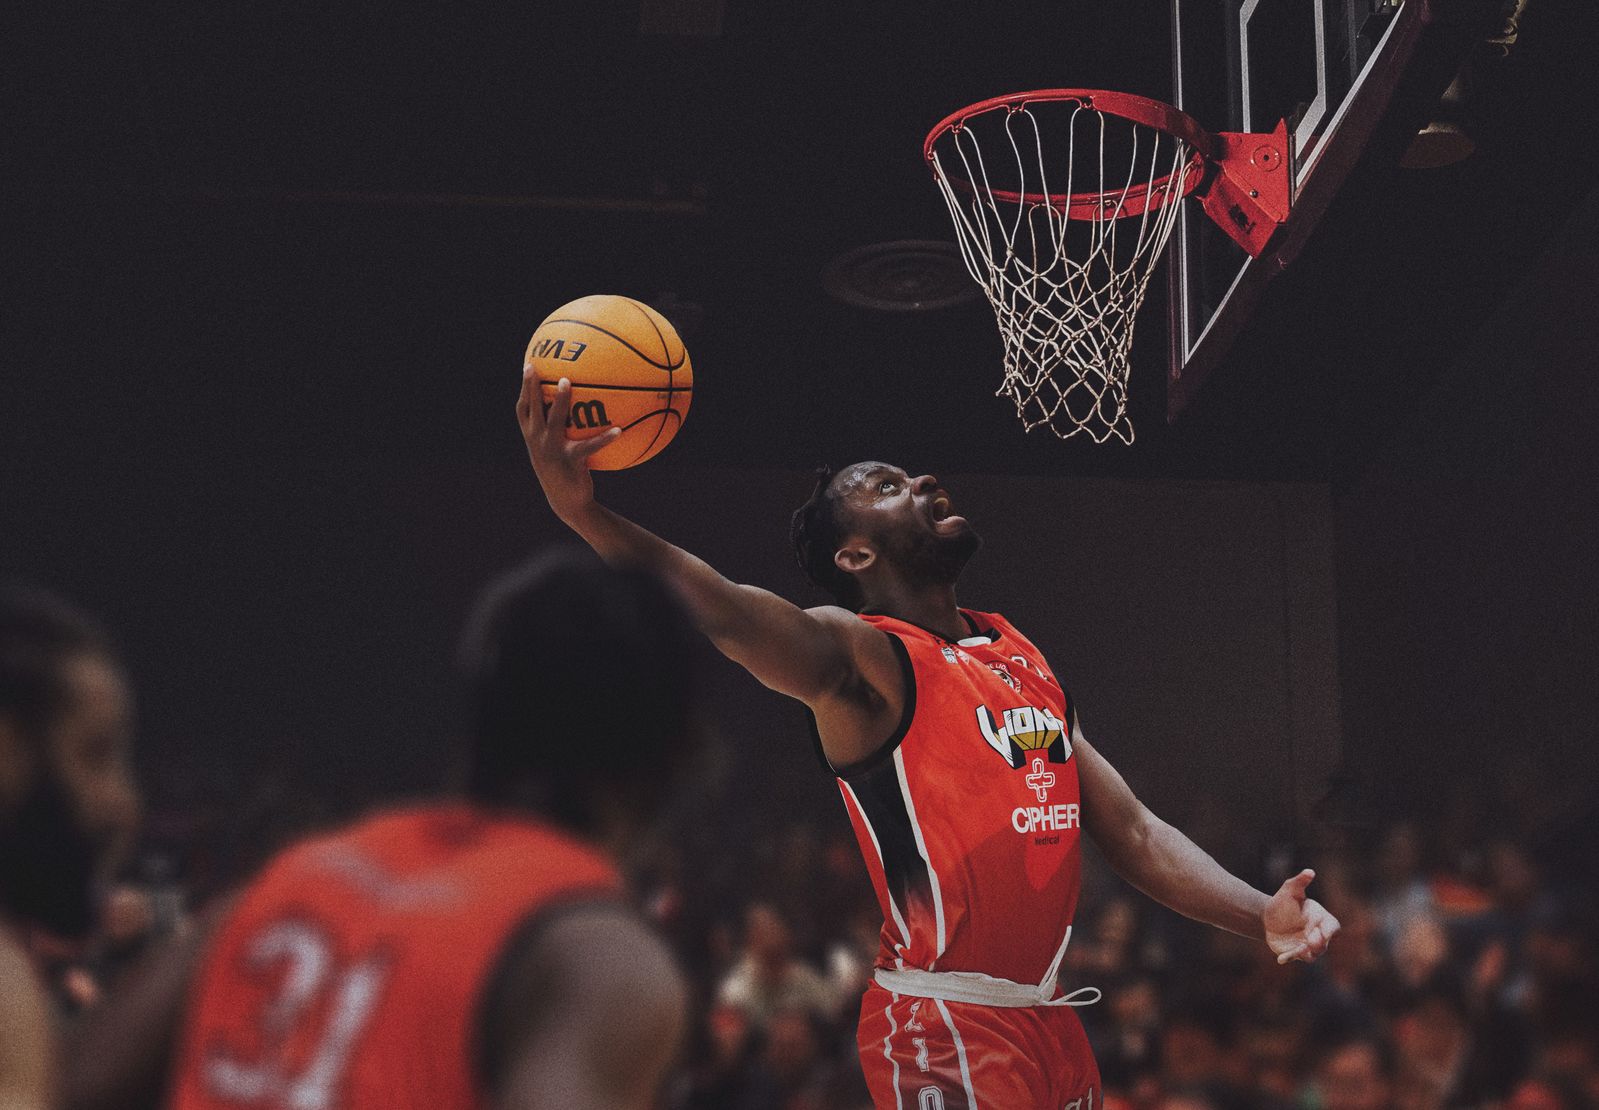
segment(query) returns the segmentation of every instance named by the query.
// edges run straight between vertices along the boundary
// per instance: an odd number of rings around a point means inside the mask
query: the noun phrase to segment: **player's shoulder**
[[[804,611],[808,616],[827,625],[853,629],[870,627],[869,623],[863,620],[858,614],[838,605],[828,604],[808,608]]]
[[[487,1089],[496,1089],[527,1044],[560,1029],[596,1028],[623,1044],[645,1044],[664,1036],[675,1036],[687,1001],[687,988],[676,961],[664,941],[622,900],[596,897],[534,912],[510,936],[485,991],[482,1011],[480,1074]]]

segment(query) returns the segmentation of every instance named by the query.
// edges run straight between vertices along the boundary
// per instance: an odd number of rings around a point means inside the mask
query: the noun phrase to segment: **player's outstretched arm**
[[[664,945],[636,918],[618,906],[571,910],[522,938],[507,955],[500,979],[492,985],[483,1031],[487,1073],[483,1078],[494,1110],[649,1110],[681,1047],[687,993],[680,973]]]
[[[525,365],[517,414],[532,465],[552,510],[607,562],[643,566],[669,582],[703,632],[723,652],[773,690],[800,699],[815,708],[857,690],[882,690],[889,702],[900,696],[898,664],[885,637],[843,610],[833,607],[804,610],[768,591],[728,580],[705,562],[597,503],[587,459],[616,436],[616,428],[588,440],[568,441],[563,431],[571,403],[570,385],[564,378],[546,415],[535,373]],[[882,706],[884,718],[895,719],[897,705]]]
[[[1270,897],[1230,873],[1177,829],[1160,819],[1138,800],[1119,773],[1083,739],[1079,729],[1073,735],[1073,752],[1079,763],[1084,829],[1100,848],[1109,863],[1125,879],[1151,898],[1186,916],[1244,936],[1265,941],[1283,964],[1293,959],[1309,962],[1323,954],[1340,926],[1335,918],[1305,893],[1314,873],[1306,869],[1287,881]]]

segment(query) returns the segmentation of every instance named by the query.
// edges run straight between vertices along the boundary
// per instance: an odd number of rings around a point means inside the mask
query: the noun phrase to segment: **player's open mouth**
[[[947,494],[941,493],[934,497],[929,507],[929,514],[936,530],[943,531],[948,530],[946,526],[958,528],[965,524],[964,518],[952,514],[952,503]]]

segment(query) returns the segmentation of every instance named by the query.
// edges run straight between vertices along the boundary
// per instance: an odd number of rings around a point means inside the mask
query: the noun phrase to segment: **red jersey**
[[[481,1059],[477,1027],[487,985],[511,935],[535,915],[562,902],[618,897],[621,885],[614,868],[596,852],[528,819],[488,814],[463,804],[438,804],[383,814],[285,851],[248,887],[206,954],[190,999],[170,1106],[175,1110],[357,1110],[454,1110],[485,1105],[477,1077]]]
[[[877,754],[858,765],[836,769],[845,804],[885,916],[878,967],[971,972],[1025,984],[1052,982],[1069,937],[1080,886],[1080,796],[1076,764],[1071,760],[1074,708],[1037,648],[1000,615],[964,611],[975,634],[956,642],[887,615],[862,614],[862,619],[889,634],[907,671],[907,699],[900,727]]]

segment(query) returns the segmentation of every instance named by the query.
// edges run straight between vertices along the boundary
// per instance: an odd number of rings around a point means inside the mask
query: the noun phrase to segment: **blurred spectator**
[[[1323,1055],[1316,1069],[1314,1085],[1315,1104],[1322,1110],[1392,1110],[1394,1063],[1384,1045],[1377,1038],[1364,1037],[1336,1044]]]
[[[50,1103],[54,1032],[40,954],[51,952],[64,961],[53,981],[64,998],[77,1006],[94,1005],[99,995],[92,977],[70,957],[95,924],[95,895],[130,841],[139,817],[139,798],[130,769],[132,697],[106,637],[91,620],[58,599],[28,587],[0,584],[0,1086],[8,1105],[41,1106]]]
[[[1091,1040],[1106,1087],[1126,1088],[1131,1086],[1135,1076],[1155,1071],[1160,1023],[1159,992],[1155,979],[1148,975],[1129,978],[1107,990],[1104,1012],[1086,1016],[1085,1024],[1102,1031]]]
[[[1385,993],[1381,978],[1384,969],[1378,945],[1375,916],[1364,903],[1351,897],[1343,902],[1337,912],[1343,926],[1337,942],[1315,968],[1308,999],[1309,1019],[1316,1036],[1323,1041],[1340,1039],[1374,1031],[1377,1019],[1371,1003]]]
[[[774,1014],[781,1010],[801,1010],[823,1020],[829,1020],[836,1014],[836,1001],[833,990],[820,974],[795,956],[791,929],[771,904],[759,901],[746,910],[743,952],[720,987],[717,996],[720,1003],[737,1007],[747,1014],[757,1030],[764,1030]]]
[[[1154,1110],[1220,1110],[1216,1103],[1201,1089],[1187,1089],[1164,1094],[1154,1105]]]
[[[1394,1040],[1398,1055],[1398,1071],[1405,1102],[1418,1107],[1441,1107],[1455,1105],[1456,1098],[1465,1094],[1461,1082],[1471,1050],[1471,1038],[1460,1001],[1451,991],[1439,985],[1423,993],[1398,1017],[1394,1027]]]
[[[1204,1091],[1213,1095],[1217,1088],[1225,1086],[1224,1068],[1228,1046],[1227,1008],[1217,1000],[1206,999],[1168,1017],[1160,1033],[1159,1046],[1160,1077],[1165,1091]]]
[[[1414,827],[1407,823],[1394,826],[1383,840],[1374,862],[1374,889],[1371,907],[1382,942],[1391,949],[1407,925],[1417,918],[1432,919],[1437,913],[1431,890],[1423,875],[1420,840]]]
[[[1450,957],[1450,945],[1448,936],[1440,922],[1431,916],[1416,915],[1406,919],[1392,942],[1392,965],[1401,987],[1410,990],[1417,989],[1432,980]]]
[[[1302,1024],[1288,1025],[1267,1021],[1256,1021],[1243,1031],[1238,1042],[1239,1051],[1233,1054],[1229,1079],[1252,1097],[1254,1103],[1263,1107],[1292,1106],[1300,1088],[1298,1066],[1306,1048]]]
[[[858,1009],[861,997],[871,977],[876,956],[881,943],[881,914],[875,902],[860,904],[849,914],[847,932],[832,943],[827,952],[827,977],[834,994],[834,1013],[846,1016]]]
[[[678,1084],[672,1105],[705,1110],[733,1110],[743,1097],[747,1071],[752,1059],[755,1043],[755,1031],[748,1014],[738,1006],[719,1004],[710,1010],[703,1025],[699,1045],[694,1053],[691,1066]]]
[[[767,1020],[763,1046],[753,1062],[737,1107],[741,1110],[829,1110],[828,1096],[832,1077],[832,1066],[823,1054],[825,1040],[822,1024],[813,1013],[803,1008],[779,1008]]]

